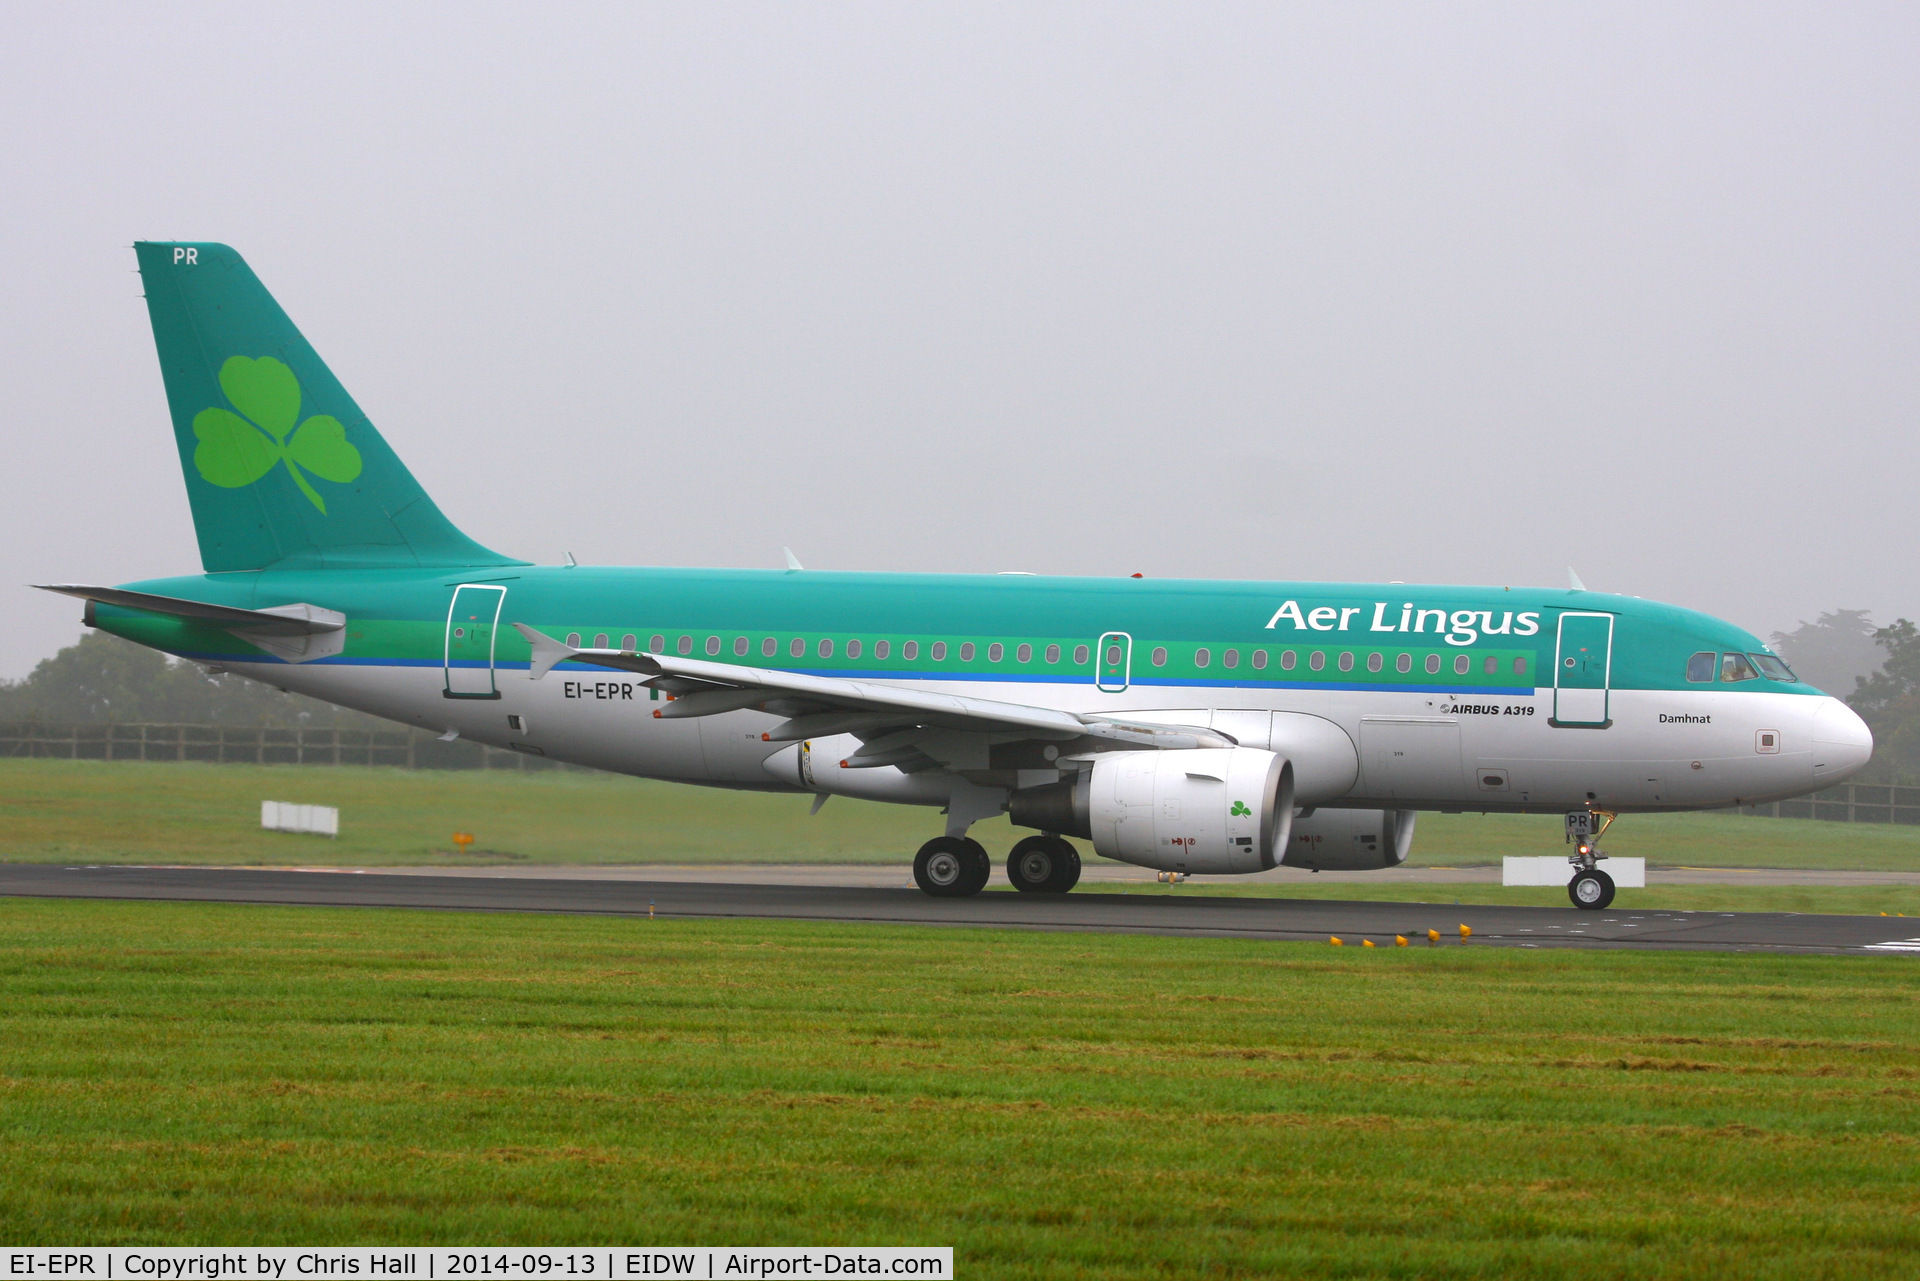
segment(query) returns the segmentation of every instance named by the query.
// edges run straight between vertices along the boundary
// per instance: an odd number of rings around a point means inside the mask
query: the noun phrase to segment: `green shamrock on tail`
[[[1235,801],[1230,810],[1230,816],[1249,816],[1253,813],[1248,806],[1242,801]]]
[[[303,474],[302,468],[330,482],[346,483],[361,475],[362,459],[357,449],[345,440],[344,426],[330,415],[315,415],[297,424],[302,398],[298,379],[286,364],[271,357],[253,359],[237,356],[226,359],[218,375],[221,387],[238,413],[212,406],[197,413],[192,424],[198,444],[193,457],[197,471],[210,483],[228,489],[254,484],[283,461],[295,483],[323,515],[326,503]]]

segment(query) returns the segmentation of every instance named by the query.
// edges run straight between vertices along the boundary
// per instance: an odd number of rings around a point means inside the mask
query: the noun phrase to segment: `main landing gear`
[[[1575,811],[1565,815],[1566,839],[1575,844],[1577,852],[1568,858],[1575,871],[1568,885],[1569,897],[1575,907],[1584,910],[1603,910],[1613,902],[1616,890],[1614,880],[1605,872],[1598,869],[1597,862],[1608,857],[1597,847],[1597,840],[1615,818],[1614,813]]]
[[[983,846],[967,837],[940,836],[928,841],[917,853],[913,868],[916,884],[927,894],[939,897],[967,897],[978,893],[986,884],[991,874],[991,860]]]
[[[1075,847],[1063,838],[1053,835],[1035,835],[1024,838],[1014,846],[1007,859],[1007,875],[1017,891],[1032,893],[1064,893],[1075,887],[1081,872],[1081,859]]]
[[[929,841],[919,849],[914,862],[914,882],[927,894],[939,897],[967,897],[982,891],[990,877],[993,864],[984,847],[969,837],[940,836]],[[1029,893],[1066,893],[1077,883],[1082,868],[1079,853],[1069,841],[1054,835],[1034,835],[1019,841],[1007,858],[1007,876],[1017,890]]]

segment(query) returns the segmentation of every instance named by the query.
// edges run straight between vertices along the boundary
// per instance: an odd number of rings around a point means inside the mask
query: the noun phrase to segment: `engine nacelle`
[[[1287,758],[1261,749],[1227,748],[1108,753],[1072,781],[1015,793],[1008,806],[1013,823],[1091,839],[1097,853],[1116,860],[1162,870],[1196,873],[1248,873],[1273,868],[1287,844],[1293,815],[1293,771]]]
[[[1394,811],[1320,808],[1303,812],[1294,817],[1282,862],[1288,867],[1342,871],[1375,870],[1397,866],[1405,861],[1410,850],[1416,815],[1415,811]]]

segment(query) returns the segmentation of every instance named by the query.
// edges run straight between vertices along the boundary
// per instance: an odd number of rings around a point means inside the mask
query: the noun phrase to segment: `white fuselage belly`
[[[1801,794],[1825,784],[1816,775],[1811,728],[1825,698],[1747,690],[1611,691],[1606,729],[1553,726],[1553,691],[1459,696],[1422,692],[1135,685],[1120,693],[1101,692],[1085,681],[1060,684],[914,681],[914,687],[1090,713],[1188,721],[1220,714],[1216,723],[1234,733],[1250,712],[1288,712],[1324,718],[1348,735],[1360,766],[1349,790],[1317,803],[1393,809],[1552,810],[1586,807],[1647,810],[1713,808]],[[767,759],[788,746],[760,738],[779,718],[750,710],[682,720],[653,717],[663,703],[629,674],[563,667],[534,682],[523,668],[497,671],[498,700],[450,699],[438,666],[233,664],[249,677],[383,717],[496,746],[534,748],[548,758],[641,777],[759,790],[783,786],[764,768]],[[1770,751],[1761,750],[1763,733],[1776,735]],[[510,729],[508,716],[519,717],[524,730]]]

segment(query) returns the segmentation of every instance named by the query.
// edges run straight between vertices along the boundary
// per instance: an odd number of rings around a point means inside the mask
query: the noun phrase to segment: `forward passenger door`
[[[1553,725],[1563,727],[1602,728],[1608,726],[1611,650],[1614,616],[1606,613],[1568,611],[1560,615],[1555,667]]]

